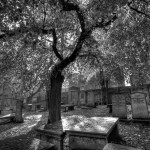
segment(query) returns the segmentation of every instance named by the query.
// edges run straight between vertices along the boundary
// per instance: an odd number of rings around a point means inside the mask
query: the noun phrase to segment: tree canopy
[[[105,70],[105,74],[111,74],[113,70],[120,70],[120,74],[127,74],[131,75],[138,74],[140,70],[139,65],[144,66],[143,72],[147,72],[149,64],[147,59],[149,34],[149,1],[143,0],[86,0],[5,0],[0,0],[0,41],[1,47],[0,52],[4,53],[1,57],[1,61],[0,65],[1,73],[9,72],[11,71],[17,79],[22,81],[22,90],[30,91],[36,91],[45,84],[47,88],[49,113],[50,114],[49,123],[60,119],[60,111],[61,87],[64,80],[64,76],[70,68],[70,65],[78,58],[88,54],[87,60],[90,60],[91,64],[93,62]],[[96,62],[89,58],[91,56],[96,57]]]
[[[134,1],[134,3],[130,2],[118,11],[118,19],[114,22],[109,30],[103,30],[101,29],[97,30],[95,37],[94,35],[95,40],[88,41],[88,50],[80,55],[81,59],[79,63],[86,68],[91,68],[93,75],[93,70],[100,72],[102,69],[104,72],[105,78],[109,78],[112,76],[114,76],[118,82],[122,82],[124,79],[133,85],[140,85],[148,83],[149,79],[149,30],[149,9],[148,11],[149,2],[143,1]]]

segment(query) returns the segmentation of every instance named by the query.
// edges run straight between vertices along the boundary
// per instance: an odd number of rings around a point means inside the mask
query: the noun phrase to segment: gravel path
[[[34,132],[35,127],[41,126],[47,122],[47,118],[48,114],[47,112],[28,112],[24,113],[24,123],[19,124],[13,123],[9,123],[4,125],[0,125],[0,150],[38,150],[39,143],[41,146],[42,144],[35,137],[35,130]],[[119,143],[125,145],[141,148],[143,149],[141,150],[150,150],[150,126],[146,125],[142,123],[125,123],[121,122],[120,124],[119,122],[119,133],[121,137],[122,138],[118,141],[114,141],[114,142]],[[82,109],[78,108],[73,111],[65,112],[62,113],[62,118],[67,116],[76,115],[80,115],[88,117],[101,116],[112,116],[108,113],[108,109],[104,106],[98,106],[97,108],[91,109]]]

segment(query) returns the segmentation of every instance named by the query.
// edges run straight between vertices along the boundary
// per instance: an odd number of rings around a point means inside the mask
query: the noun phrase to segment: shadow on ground
[[[10,123],[3,125],[0,126],[0,150],[30,150],[34,149],[34,150],[38,149],[39,144],[40,144],[38,139],[35,138],[36,134],[34,129],[39,126],[46,123],[45,115],[42,114],[44,113],[33,113],[32,111],[32,114],[28,113],[24,116],[24,123],[16,124],[18,123]]]

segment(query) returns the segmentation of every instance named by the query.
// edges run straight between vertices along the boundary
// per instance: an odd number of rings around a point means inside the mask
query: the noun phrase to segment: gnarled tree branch
[[[106,27],[110,25],[118,19],[116,18],[118,18],[116,14],[114,14],[114,15],[109,21],[105,22],[102,20],[101,22],[97,22],[96,24],[92,26],[93,30],[95,28],[102,28]]]
[[[0,30],[0,39],[2,39],[6,37],[11,37],[16,36],[16,35],[30,32],[34,32],[38,34],[43,33],[41,34],[47,35],[45,34],[50,34],[52,30],[53,29],[46,29],[40,28],[36,26],[30,27],[22,26],[24,27],[21,26],[15,29],[9,30],[2,30],[4,29]]]
[[[53,49],[53,50],[55,54],[57,57],[57,59],[58,57],[60,61],[61,60],[62,62],[63,58],[59,53],[57,47],[57,38],[55,29],[52,29],[53,41],[53,47],[52,45]]]
[[[59,0],[60,4],[62,5],[62,9],[65,11],[75,11],[79,20],[81,28],[81,33],[79,37],[76,45],[72,53],[69,57],[66,58],[61,62],[57,65],[57,69],[61,71],[68,65],[76,59],[80,52],[82,48],[82,46],[86,38],[90,36],[92,32],[95,28],[103,28],[110,25],[117,19],[117,15],[115,14],[113,18],[110,20],[106,22],[105,23],[102,19],[102,21],[97,23],[90,28],[88,29],[86,29],[85,25],[85,21],[83,13],[79,6],[77,4],[69,3],[64,0]]]
[[[133,2],[129,2],[128,5],[129,8],[137,13],[141,14],[148,18],[149,20],[150,18],[150,16],[144,12],[141,11],[136,8],[135,8],[132,6]]]

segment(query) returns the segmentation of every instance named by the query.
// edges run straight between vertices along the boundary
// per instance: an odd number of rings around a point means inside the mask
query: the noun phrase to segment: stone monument
[[[126,102],[129,98],[129,94],[114,94],[116,95],[112,95],[112,113],[113,117],[126,118],[127,118],[127,111]]]
[[[95,103],[94,92],[92,91],[88,91],[87,104],[87,106],[90,106],[95,107]]]
[[[135,92],[137,93],[133,93],[131,94],[132,106],[132,114],[133,118],[138,119],[145,119],[149,118],[148,107],[146,100],[146,95],[145,93]]]

